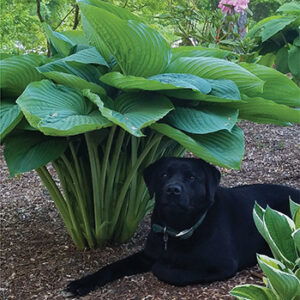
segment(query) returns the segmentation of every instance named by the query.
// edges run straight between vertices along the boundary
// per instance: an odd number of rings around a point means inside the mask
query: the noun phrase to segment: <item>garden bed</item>
[[[80,252],[76,250],[53,203],[41,183],[36,173],[32,172],[24,174],[17,178],[9,179],[6,165],[3,158],[3,147],[0,154],[1,178],[0,204],[1,212],[1,247],[0,257],[1,261],[0,292],[3,300],[10,299],[65,299],[62,291],[69,280],[76,279],[105,265],[128,255],[142,248],[149,229],[149,216],[142,224],[133,239],[128,243],[120,246],[114,245],[102,249]],[[228,186],[258,182],[287,184],[299,188],[300,171],[299,166],[300,161],[299,126],[285,127],[280,127],[269,125],[260,125],[244,122],[240,125],[245,130],[246,140],[246,154],[240,171],[232,170],[222,170],[222,184]],[[82,299],[134,299],[138,300],[147,299],[233,299],[227,294],[236,284],[255,283],[260,283],[258,267],[242,271],[230,280],[204,285],[199,285],[177,288],[158,281],[152,274],[148,273],[124,278],[95,291]]]

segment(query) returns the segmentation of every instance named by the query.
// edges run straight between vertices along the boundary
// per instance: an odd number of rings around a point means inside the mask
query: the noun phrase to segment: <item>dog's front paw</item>
[[[69,296],[83,296],[87,294],[96,288],[96,286],[92,280],[90,280],[90,278],[85,277],[71,282],[67,285],[66,290],[64,291],[71,295]]]

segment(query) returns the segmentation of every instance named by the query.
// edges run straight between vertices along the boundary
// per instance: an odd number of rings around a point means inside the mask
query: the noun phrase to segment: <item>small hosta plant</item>
[[[102,246],[108,242],[124,242],[132,236],[142,218],[151,208],[152,204],[142,178],[142,172],[145,167],[162,156],[179,156],[187,149],[208,162],[228,168],[239,168],[244,152],[244,142],[243,131],[236,125],[239,119],[282,125],[299,122],[300,90],[291,80],[275,70],[254,64],[236,64],[225,59],[231,52],[197,47],[181,47],[173,50],[161,35],[128,11],[98,0],[79,0],[84,35],[81,31],[54,32],[46,23],[44,27],[50,45],[51,57],[36,54],[10,57],[1,60],[0,84],[2,99],[0,114],[0,126],[1,139],[5,146],[4,154],[11,176],[36,169],[59,210],[69,232],[78,248]],[[54,180],[47,166],[48,162],[52,164],[58,176],[58,180]]]
[[[259,300],[300,300],[300,205],[290,201],[290,207],[293,220],[287,216],[268,207],[266,211],[256,204],[253,213],[255,223],[257,228],[268,244],[274,257],[274,259],[264,255],[257,255],[258,263],[262,270],[265,276],[263,279],[265,286],[261,286],[252,284],[237,286],[230,293],[238,299]]]

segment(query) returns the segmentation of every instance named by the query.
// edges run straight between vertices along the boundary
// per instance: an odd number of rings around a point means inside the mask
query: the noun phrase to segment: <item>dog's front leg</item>
[[[91,291],[108,283],[123,277],[145,272],[150,271],[153,263],[151,259],[146,256],[143,251],[141,251],[128,257],[110,264],[96,272],[92,274],[86,276],[82,278],[71,282],[66,288],[66,292],[70,293],[74,296],[78,295],[82,296],[87,294]]]

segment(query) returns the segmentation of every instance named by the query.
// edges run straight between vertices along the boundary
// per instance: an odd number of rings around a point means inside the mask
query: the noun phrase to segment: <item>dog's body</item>
[[[269,254],[269,248],[256,229],[253,219],[252,212],[255,201],[264,208],[268,205],[272,208],[285,214],[289,215],[289,196],[296,202],[300,204],[300,194],[298,190],[285,186],[265,184],[240,186],[233,188],[219,187],[220,174],[217,169],[201,160],[195,159],[163,158],[146,169],[143,175],[151,196],[155,194],[156,201],[151,221],[152,229],[149,234],[144,250],[107,266],[95,273],[70,283],[66,290],[74,295],[83,295],[96,288],[104,285],[109,282],[125,276],[151,271],[158,279],[171,284],[179,286],[223,280],[233,276],[238,271],[256,264],[256,253]]]

